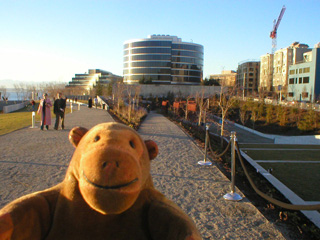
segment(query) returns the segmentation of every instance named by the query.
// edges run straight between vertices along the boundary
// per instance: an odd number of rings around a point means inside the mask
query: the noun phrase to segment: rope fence
[[[255,191],[258,195],[270,202],[278,206],[291,210],[320,210],[320,204],[310,205],[298,205],[286,203],[273,198],[264,193],[257,188],[250,176],[245,165],[242,157],[240,151],[237,141],[236,143],[237,155],[238,155],[241,165],[249,182],[251,186]]]
[[[206,125],[205,148],[205,157],[203,162],[207,162],[207,144],[211,152],[215,157],[219,158],[225,155],[231,146],[231,192],[223,196],[227,200],[231,200],[238,201],[242,199],[242,198],[239,194],[235,193],[235,161],[236,153],[240,161],[241,166],[250,184],[253,189],[258,195],[271,203],[283,208],[291,210],[320,210],[320,204],[308,205],[309,204],[301,205],[297,205],[283,202],[278,200],[271,197],[259,190],[255,184],[250,176],[248,171],[244,163],[244,161],[240,151],[239,145],[236,139],[236,132],[231,132],[230,140],[226,148],[220,154],[216,154],[213,150],[210,143],[209,130],[209,125]]]

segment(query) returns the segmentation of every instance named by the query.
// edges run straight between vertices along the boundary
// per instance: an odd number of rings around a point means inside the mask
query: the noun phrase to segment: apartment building
[[[260,61],[256,60],[245,60],[247,61],[240,62],[238,66],[236,80],[236,86],[239,87],[240,91],[242,91],[244,97],[245,96],[249,96],[256,95],[258,92],[259,81],[260,69]]]
[[[288,75],[289,67],[290,65],[298,63],[302,61],[303,61],[303,53],[307,52],[311,50],[308,45],[304,44],[300,44],[299,42],[294,42],[294,43],[289,46],[289,47],[277,50],[274,54],[273,61],[273,71],[272,90],[276,92],[283,91],[283,92],[287,92]]]
[[[292,101],[292,100],[301,101],[306,101],[315,102],[319,100],[320,94],[320,44],[317,44],[314,49],[310,50],[307,52],[303,53],[303,57],[302,61],[297,62],[294,64],[289,66],[288,87],[288,93],[287,100]]]
[[[273,81],[273,67],[274,55],[269,53],[260,57],[260,74],[259,91],[270,92],[272,91]]]
[[[218,81],[221,86],[223,86],[234,87],[236,84],[236,80],[237,72],[232,70],[224,70],[220,73],[222,74],[214,74],[210,75],[210,79],[213,79]]]

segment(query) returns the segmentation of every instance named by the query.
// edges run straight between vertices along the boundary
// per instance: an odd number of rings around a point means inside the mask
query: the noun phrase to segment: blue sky
[[[221,72],[221,70],[236,70],[239,62],[248,59],[259,59],[261,55],[271,52],[271,41],[269,35],[273,25],[273,20],[278,18],[281,9],[284,4],[287,8],[278,30],[278,49],[286,47],[296,41],[308,44],[311,48],[320,41],[320,0],[287,1],[265,0],[230,1],[216,0],[152,0],[90,0],[64,1],[52,0],[16,0],[6,1],[0,0],[0,85],[4,85],[2,80],[11,80],[28,82],[68,82],[77,73],[83,73],[92,68],[97,68],[107,70],[122,76],[123,42],[130,39],[144,38],[152,34],[166,34],[178,36],[184,41],[198,43],[204,45],[204,76]]]

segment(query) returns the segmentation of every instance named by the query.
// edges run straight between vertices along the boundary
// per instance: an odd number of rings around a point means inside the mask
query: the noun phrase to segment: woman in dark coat
[[[93,99],[89,98],[88,103],[88,107],[91,108],[92,108],[92,100]]]

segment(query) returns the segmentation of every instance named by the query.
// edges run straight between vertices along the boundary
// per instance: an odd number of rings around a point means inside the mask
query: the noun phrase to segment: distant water
[[[20,98],[19,100],[17,94],[15,90],[16,89],[8,88],[6,92],[8,94],[6,94],[8,97],[9,102],[10,101],[14,101],[23,100],[25,99],[21,99],[21,95],[20,94]],[[3,96],[3,95],[1,92],[1,101]]]
[[[18,100],[16,92],[15,93],[14,89],[7,89],[6,94],[8,98],[9,101],[16,101]],[[3,94],[2,92],[1,95],[1,99],[2,101]]]

